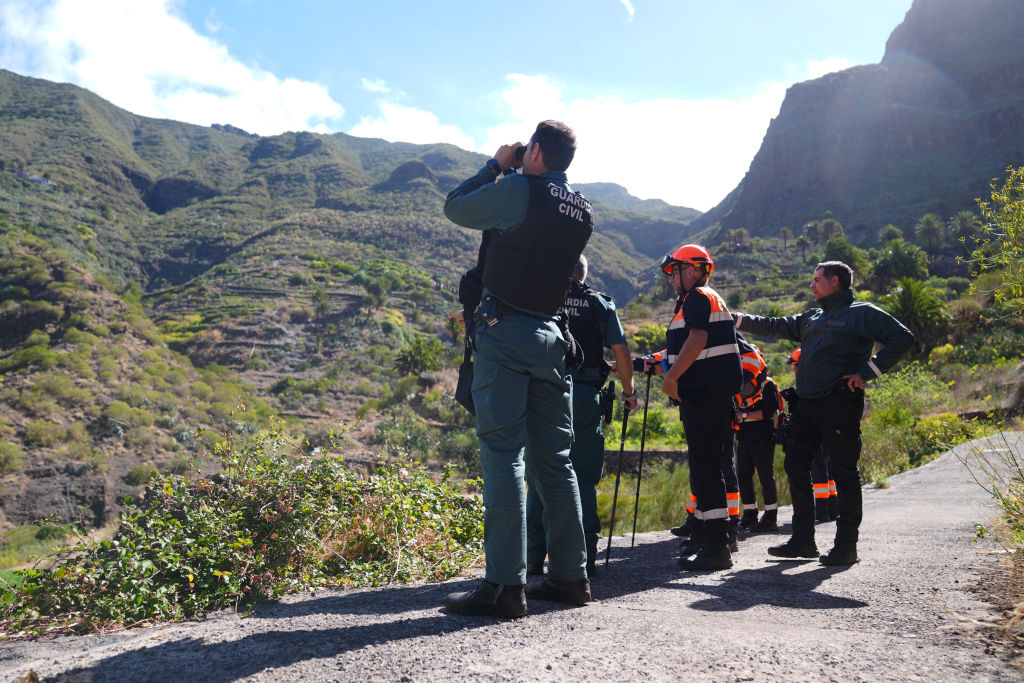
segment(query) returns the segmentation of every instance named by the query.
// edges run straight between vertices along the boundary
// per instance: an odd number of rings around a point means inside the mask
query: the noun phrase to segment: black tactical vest
[[[604,332],[602,324],[607,322],[608,311],[599,294],[595,292],[587,285],[573,278],[562,309],[568,318],[569,329],[573,336],[582,347],[584,352],[584,364],[579,370],[572,373],[574,377],[578,377],[603,383],[610,371],[610,367],[603,357],[604,343]]]
[[[501,300],[518,308],[554,315],[563,304],[574,267],[593,230],[593,213],[591,205],[581,194],[570,191],[541,176],[522,176],[529,182],[529,206],[523,224],[507,233],[494,232],[488,241],[483,274],[483,285]]]

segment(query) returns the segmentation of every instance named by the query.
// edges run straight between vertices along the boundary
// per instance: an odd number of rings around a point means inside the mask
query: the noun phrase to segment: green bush
[[[30,423],[26,426],[23,438],[26,443],[46,447],[54,444],[65,439],[66,435],[66,431],[63,427],[48,420],[37,420]]]
[[[24,453],[19,447],[12,443],[5,441],[0,441],[0,474],[12,472],[19,470],[22,466],[24,461]]]
[[[382,464],[374,475],[362,480],[336,459],[299,455],[296,462],[284,455],[289,445],[279,432],[270,432],[237,447],[222,442],[215,451],[223,472],[217,475],[180,478],[167,474],[151,482],[151,494],[142,507],[126,502],[114,540],[98,542],[84,538],[74,546],[72,556],[51,570],[25,570],[22,585],[0,609],[0,628],[11,634],[30,634],[63,630],[90,632],[115,624],[188,618],[228,606],[249,608],[262,601],[295,591],[326,586],[361,586],[416,579],[441,580],[458,574],[481,558],[483,514],[479,500],[466,498],[464,487],[452,484],[449,468],[437,481],[415,463]]]
[[[158,475],[158,471],[155,465],[151,463],[144,463],[132,468],[126,476],[126,480],[133,485],[141,485],[145,483],[150,479]]]

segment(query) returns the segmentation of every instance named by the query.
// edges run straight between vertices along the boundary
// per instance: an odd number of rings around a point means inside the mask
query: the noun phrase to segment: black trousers
[[[725,475],[723,463],[726,446],[731,437],[732,396],[714,397],[703,396],[698,398],[683,397],[680,406],[680,416],[683,424],[687,442],[692,489],[697,499],[697,518],[711,523],[707,528],[710,542],[724,544],[726,540],[728,514]]]
[[[774,460],[775,450],[774,431],[771,419],[740,424],[737,442],[737,467],[741,499],[744,505],[756,505],[754,475],[756,471],[761,484],[765,507],[777,505],[777,491],[774,473]]]
[[[856,546],[862,515],[862,499],[860,475],[857,466],[861,450],[860,422],[864,406],[863,390],[850,391],[843,380],[829,396],[818,399],[800,398],[793,403],[787,439],[784,445],[785,455],[785,469],[789,478],[793,504],[793,538],[805,540],[814,540],[814,503],[811,481],[812,464],[823,446],[830,456],[831,474],[836,483],[838,498],[838,515],[835,545],[843,549]]]

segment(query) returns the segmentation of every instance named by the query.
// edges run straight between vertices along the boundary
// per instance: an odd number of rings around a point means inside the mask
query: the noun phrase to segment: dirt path
[[[742,542],[733,570],[706,575],[681,574],[675,570],[676,540],[665,531],[640,534],[632,551],[626,538],[616,538],[611,565],[592,581],[596,604],[568,610],[549,603],[530,603],[531,616],[515,622],[449,616],[439,607],[446,593],[469,585],[468,581],[292,596],[243,619],[225,611],[202,621],[101,636],[52,638],[0,645],[0,676],[11,681],[33,669],[43,679],[74,681],[177,680],[224,682],[238,680],[361,680],[436,681],[471,678],[491,680],[768,680],[1021,680],[1022,674],[988,653],[964,624],[994,616],[977,592],[980,574],[996,561],[998,546],[973,540],[973,524],[996,515],[952,452],[927,466],[892,479],[890,489],[866,491],[860,563],[849,568],[826,568],[815,562],[772,562],[764,550],[783,536],[755,536]],[[834,524],[818,525],[819,546],[829,547]],[[1024,452],[1024,438],[1014,433],[1009,445]],[[981,447],[1006,448],[1002,440]]]

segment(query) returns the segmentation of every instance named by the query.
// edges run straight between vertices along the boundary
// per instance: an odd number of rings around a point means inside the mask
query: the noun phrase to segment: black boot
[[[528,576],[542,576],[544,573],[544,560],[535,560],[527,559],[527,570],[526,572]]]
[[[469,616],[493,616],[503,618],[518,618],[526,616],[527,608],[523,585],[505,585],[495,584],[482,579],[474,590],[468,592],[450,593],[444,601],[445,608],[452,613]]]
[[[828,499],[826,498],[815,499],[815,521],[818,523],[825,523],[833,520],[830,513]]]
[[[683,524],[670,529],[670,532],[674,535],[682,537],[688,537],[692,535],[693,529],[697,521],[694,515],[690,513],[688,513],[687,517]]]
[[[528,586],[525,591],[527,597],[533,599],[558,602],[571,605],[581,606],[593,600],[588,579],[570,580],[566,581],[552,579],[548,575],[542,581]]]
[[[757,509],[745,509],[739,523],[740,528],[748,531],[753,530],[757,523]]]
[[[704,523],[696,520],[690,538],[685,540],[680,545],[680,557],[685,558],[694,555],[700,550],[704,542]]]
[[[800,539],[796,537],[792,537],[787,541],[780,545],[769,547],[768,553],[773,556],[788,559],[812,559],[818,556],[818,552],[813,538],[809,539]]]
[[[759,532],[774,531],[778,529],[777,518],[777,512],[776,508],[771,510],[765,510],[761,518],[754,527],[753,531]]]
[[[706,538],[704,544],[693,559],[682,557],[678,562],[678,567],[683,570],[694,571],[714,571],[731,568],[733,565],[728,544],[728,522],[724,520],[716,520],[705,523],[706,531]]]
[[[727,532],[728,546],[729,550],[733,553],[738,552],[738,536],[740,521],[740,516],[731,516],[728,522]]]
[[[849,546],[841,547],[837,545],[826,554],[819,557],[819,562],[824,565],[833,566],[840,566],[851,565],[860,561],[855,546],[851,547]]]

